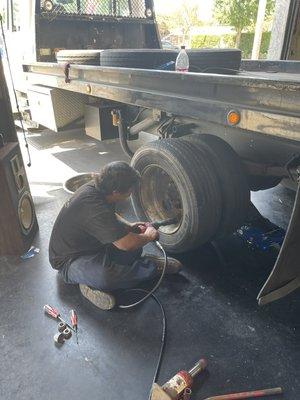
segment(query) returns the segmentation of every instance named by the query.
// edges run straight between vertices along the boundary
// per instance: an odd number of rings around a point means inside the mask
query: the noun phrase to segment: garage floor
[[[54,399],[58,400],[73,399],[141,400],[147,398],[159,350],[161,331],[160,315],[157,305],[151,300],[133,311],[100,312],[83,300],[76,286],[65,286],[50,267],[47,256],[48,240],[55,217],[68,196],[62,188],[62,182],[77,173],[92,171],[111,160],[125,159],[117,142],[99,143],[83,137],[80,130],[60,134],[48,132],[29,134],[34,166],[28,171],[41,230],[34,242],[41,252],[25,262],[17,258],[0,258],[0,294],[1,308],[0,331],[0,398],[5,400]],[[182,275],[165,281],[157,294],[165,306],[168,320],[168,341],[159,381],[163,383],[178,370],[191,367],[200,357],[207,357],[210,371],[196,381],[193,399],[201,400],[213,395],[245,390],[282,386],[285,391],[284,399],[300,399],[300,350],[299,331],[300,297],[298,292],[281,301],[263,308],[257,307],[256,296],[274,263],[272,257],[249,250],[234,237],[221,243],[227,265],[221,265],[211,245],[180,257],[187,266]],[[253,195],[253,200],[264,214],[280,225],[286,228],[293,201],[293,193],[280,187]],[[72,307],[79,313],[79,348],[74,338],[59,349],[54,346],[53,337],[56,331],[56,322],[43,315],[43,306],[47,303],[55,306],[66,316]],[[124,205],[123,211],[133,215]]]

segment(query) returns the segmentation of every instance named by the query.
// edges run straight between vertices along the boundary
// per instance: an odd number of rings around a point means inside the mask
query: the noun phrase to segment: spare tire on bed
[[[100,64],[100,56],[101,50],[61,50],[57,53],[56,58],[58,63],[65,63],[83,65],[95,65],[99,66]]]
[[[179,51],[155,49],[124,49],[112,50],[103,50],[100,55],[100,66],[133,68],[152,69],[160,69],[163,65],[173,61],[174,64],[175,62]],[[194,72],[220,73],[224,74],[229,73],[233,73],[239,70],[241,63],[241,51],[237,49],[191,49],[187,51],[189,57],[190,65],[189,71]]]
[[[232,74],[236,72],[240,69],[241,63],[241,51],[237,49],[191,49],[186,51],[188,53],[190,65],[189,72],[216,73],[225,74],[227,73]]]
[[[171,61],[175,61],[178,54],[178,52],[173,50],[151,49],[119,49],[117,50],[111,49],[102,51],[100,57],[100,66],[117,67],[131,68],[150,69],[157,69],[163,65]]]

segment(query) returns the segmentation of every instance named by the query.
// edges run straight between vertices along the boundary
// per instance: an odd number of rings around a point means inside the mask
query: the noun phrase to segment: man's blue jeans
[[[153,261],[142,258],[142,249],[130,252],[122,251],[112,245],[107,247],[106,252],[80,256],[66,264],[60,271],[66,283],[73,284],[83,284],[96,289],[107,291],[111,291],[136,287],[141,283],[153,279],[157,276],[156,267]]]

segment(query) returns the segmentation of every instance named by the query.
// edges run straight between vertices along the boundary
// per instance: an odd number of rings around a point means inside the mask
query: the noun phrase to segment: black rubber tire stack
[[[121,49],[115,50],[102,50],[100,57],[100,66],[117,67],[131,68],[150,69],[156,69],[167,63],[171,61],[175,61],[178,54],[177,51],[170,50],[152,49]]]
[[[180,195],[183,211],[181,223],[177,231],[171,234],[160,233],[160,241],[166,250],[175,253],[183,252],[194,248],[212,240],[216,234],[220,223],[222,207],[222,197],[218,177],[209,156],[203,151],[192,143],[178,139],[162,139],[143,146],[136,152],[132,160],[132,166],[141,173],[142,179],[141,186],[134,191],[132,198],[133,205],[138,218],[143,221],[149,220],[147,213],[147,208],[154,205],[147,204],[142,204],[141,197],[141,188],[143,184],[147,185],[146,178],[143,183],[143,174],[149,166],[158,166],[166,172],[175,184]]]
[[[100,64],[100,56],[101,50],[62,50],[57,53],[56,58],[58,63],[65,63],[81,65],[95,65],[99,66]]]
[[[192,72],[220,73],[221,74],[235,74],[240,69],[241,63],[241,51],[237,49],[191,49],[186,51],[189,57],[190,66],[189,71]]]
[[[232,148],[225,142],[216,136],[203,134],[193,134],[182,138],[181,140],[192,142],[201,152],[206,151],[214,165],[214,168],[219,178],[219,183],[222,196],[222,215],[220,225],[218,230],[217,237],[221,237],[225,235],[233,232],[244,223],[249,209],[250,201],[250,191],[246,176],[244,172],[243,166],[238,156]]]
[[[137,68],[142,69],[159,69],[169,62],[175,63],[179,51],[156,49],[109,49],[107,50],[62,50],[57,53],[57,59],[58,63],[66,63],[84,65],[98,65],[110,67]],[[190,72],[204,72],[211,73],[232,74],[239,70],[241,62],[241,51],[237,49],[192,49],[187,51],[190,63]],[[175,70],[175,64],[173,64],[172,69]]]
[[[102,50],[100,57],[100,63],[102,66],[134,68],[157,69],[163,65],[171,61],[175,62],[179,51],[168,50],[138,49],[121,49],[119,50]],[[210,72],[226,74],[227,73],[231,74],[239,70],[241,63],[241,51],[237,49],[192,49],[187,51],[190,63],[190,72]]]

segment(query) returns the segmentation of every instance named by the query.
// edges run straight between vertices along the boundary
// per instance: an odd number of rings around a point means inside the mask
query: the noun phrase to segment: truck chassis
[[[59,65],[55,63],[39,63],[27,64],[22,67],[29,85],[44,85],[111,101],[117,109],[125,105],[150,110],[145,120],[139,122],[140,130],[157,126],[163,115],[176,124],[172,135],[181,137],[191,133],[208,133],[219,137],[232,147],[244,164],[249,174],[277,177],[281,179],[288,177],[298,183],[298,190],[292,215],[286,237],[271,275],[258,296],[259,304],[265,304],[284,296],[300,286],[300,272],[297,245],[300,239],[300,157],[300,63],[296,62],[243,62],[243,70],[234,75],[221,75],[205,73],[195,73],[179,74],[174,72],[78,65]],[[139,128],[128,130],[129,139],[131,133],[137,133]],[[229,118],[232,113],[236,116],[234,122]],[[153,130],[160,136],[159,130]]]

